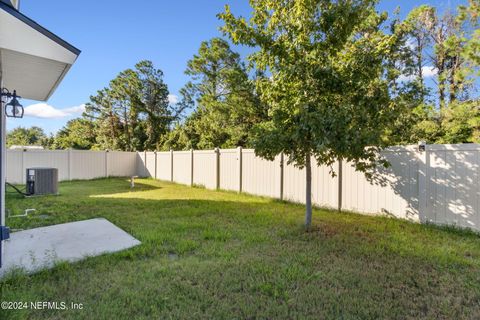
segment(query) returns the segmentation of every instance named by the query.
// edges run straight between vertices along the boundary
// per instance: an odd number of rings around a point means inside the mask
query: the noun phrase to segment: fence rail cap
[[[439,145],[441,144],[426,145],[426,151],[480,151],[480,144],[476,144],[472,143],[470,144],[445,144]]]

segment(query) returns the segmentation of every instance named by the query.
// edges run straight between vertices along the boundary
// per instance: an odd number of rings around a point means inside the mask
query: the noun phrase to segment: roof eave
[[[41,33],[53,41],[60,45],[74,54],[78,56],[82,52],[80,50],[58,36],[53,33],[47,29],[43,27],[33,20],[23,14],[14,8],[5,3],[0,1],[0,8],[12,15],[37,31]]]

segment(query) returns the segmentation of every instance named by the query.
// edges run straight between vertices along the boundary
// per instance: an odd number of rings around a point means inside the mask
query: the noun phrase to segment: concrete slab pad
[[[139,241],[124,231],[105,219],[100,218],[37,228],[23,231],[11,233],[11,238],[4,243],[4,264],[0,271],[0,276],[14,268],[20,268],[29,273],[52,267],[57,261],[67,261],[71,262],[78,261],[87,257],[95,256],[107,253],[112,253],[133,247],[140,244]]]

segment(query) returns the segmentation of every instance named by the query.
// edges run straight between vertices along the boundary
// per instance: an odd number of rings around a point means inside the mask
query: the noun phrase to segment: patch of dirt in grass
[[[323,238],[331,238],[342,232],[343,227],[341,227],[326,223],[322,223],[320,224],[316,224],[306,231],[307,234],[311,235],[315,235],[319,236]]]
[[[362,241],[366,241],[370,243],[371,243],[377,240],[377,236],[376,238],[371,232],[369,232],[362,230],[356,230],[351,233],[351,234],[357,238],[361,239]]]
[[[336,237],[336,236],[343,237],[347,235],[351,238],[356,239],[353,241],[365,241],[371,243],[379,239],[374,233],[373,233],[355,226],[346,224],[326,222],[327,223],[317,223],[310,228],[306,233],[310,237],[318,237],[324,239],[328,239]]]

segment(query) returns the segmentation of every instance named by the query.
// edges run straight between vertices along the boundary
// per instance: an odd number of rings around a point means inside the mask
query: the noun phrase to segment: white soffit
[[[11,91],[16,90],[18,95],[27,99],[43,101],[47,100],[53,92],[71,65],[52,60],[42,58],[13,51],[5,50],[1,50],[0,54],[2,69],[3,86]]]
[[[11,7],[0,2],[0,65],[2,74],[3,86],[11,91],[15,90],[23,98],[44,101],[49,98],[78,56],[80,51],[40,26]]]

